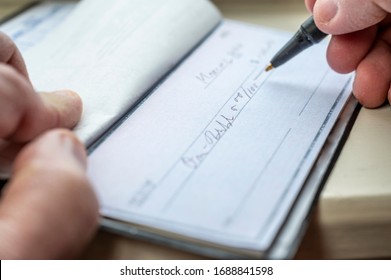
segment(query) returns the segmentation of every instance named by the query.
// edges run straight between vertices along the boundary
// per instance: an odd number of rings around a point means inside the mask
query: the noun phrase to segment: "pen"
[[[318,29],[314,21],[312,15],[301,25],[299,29],[296,33],[276,54],[271,60],[269,65],[265,69],[265,71],[268,71],[279,66],[283,64],[307,48],[319,42],[328,35]]]

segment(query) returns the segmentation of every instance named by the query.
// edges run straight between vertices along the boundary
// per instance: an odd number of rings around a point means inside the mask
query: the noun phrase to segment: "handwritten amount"
[[[237,60],[241,58],[243,54],[242,53],[243,46],[240,44],[238,44],[229,51],[225,57],[220,60],[218,64],[211,69],[204,72],[201,72],[197,75],[195,77],[198,81],[202,82],[205,86],[205,88],[209,86],[219,75]]]
[[[256,82],[254,82],[247,86],[243,86],[237,91],[220,111],[217,116],[204,131],[203,134],[201,147],[196,148],[199,152],[186,155],[181,158],[182,162],[187,166],[194,169],[198,168],[203,161],[212,150],[214,146],[218,143],[230,128],[232,128],[235,121],[240,113],[255,94],[259,87]]]
[[[144,204],[155,191],[156,189],[165,184],[170,184],[170,178],[178,176],[182,177],[180,185],[176,187],[170,186],[170,188],[176,188],[181,189],[194,172],[199,167],[212,151],[215,146],[222,140],[224,136],[234,125],[239,115],[259,90],[268,77],[258,73],[260,68],[259,65],[267,53],[267,51],[274,42],[268,40],[259,50],[256,56],[248,62],[256,65],[250,72],[241,84],[219,110],[200,134],[184,153],[167,171],[159,181],[147,180],[129,202],[130,205],[136,208],[143,207]],[[220,74],[236,61],[243,58],[244,46],[239,43],[234,46],[220,59],[218,63],[208,71],[200,72],[195,77],[199,82],[203,83],[205,88],[212,84]],[[178,195],[180,191],[176,191],[162,209],[167,210]]]

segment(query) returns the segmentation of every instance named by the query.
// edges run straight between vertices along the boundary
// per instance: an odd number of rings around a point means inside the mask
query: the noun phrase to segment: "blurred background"
[[[291,31],[295,31],[301,23],[309,14],[306,9],[304,4],[304,0],[211,0],[222,12],[225,18],[240,20],[275,28]],[[16,10],[21,6],[37,2],[33,0],[0,0],[0,18],[2,18]]]

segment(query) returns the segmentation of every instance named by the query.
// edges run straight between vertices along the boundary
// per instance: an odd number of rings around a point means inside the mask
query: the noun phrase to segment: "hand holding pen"
[[[366,107],[373,108],[380,106],[387,100],[391,101],[391,90],[390,90],[391,78],[391,0],[305,0],[306,5],[308,10],[313,13],[314,22],[319,30],[327,34],[332,35],[327,52],[327,60],[332,69],[340,73],[348,73],[356,70],[356,75],[353,87],[353,92],[355,96],[362,105]],[[272,64],[275,60],[274,57],[268,70],[278,67]],[[302,32],[303,27],[306,28],[306,22],[302,26],[298,33]],[[297,49],[304,50],[304,45],[312,45],[310,44],[305,44]],[[317,32],[313,30],[310,35]]]

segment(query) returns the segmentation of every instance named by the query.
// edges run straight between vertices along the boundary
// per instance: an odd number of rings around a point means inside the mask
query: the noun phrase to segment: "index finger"
[[[308,11],[312,13],[314,5],[316,1],[317,0],[305,0],[305,4]]]
[[[0,33],[0,63],[4,63],[9,65],[16,69],[16,70],[28,79],[28,74],[26,66],[22,56],[20,52],[14,42],[5,34],[1,32]]]

